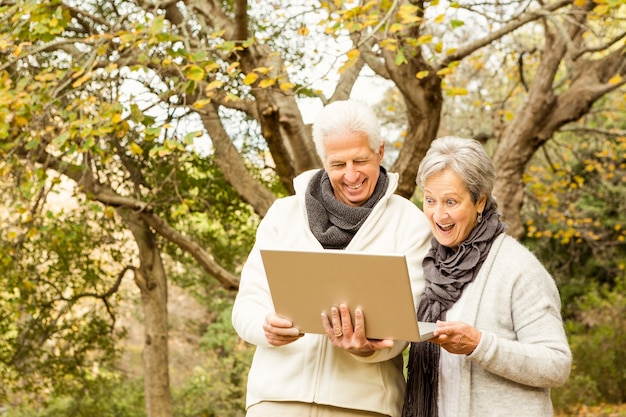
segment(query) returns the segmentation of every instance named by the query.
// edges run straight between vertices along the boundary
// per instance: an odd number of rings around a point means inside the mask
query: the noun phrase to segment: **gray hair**
[[[360,133],[364,135],[368,138],[370,148],[377,154],[383,141],[380,131],[380,125],[376,115],[372,108],[366,104],[362,102],[354,100],[345,100],[341,101],[336,101],[326,106],[321,110],[313,124],[312,133],[313,138],[318,154],[323,161],[325,157],[324,139],[332,135],[347,133]]]
[[[451,136],[447,136],[436,139],[432,142],[428,151],[420,163],[416,180],[417,185],[423,190],[425,182],[429,177],[446,169],[451,169],[460,177],[466,186],[474,203],[478,202],[481,196],[487,196],[487,208],[491,203],[494,207],[498,207],[492,195],[496,177],[494,165],[481,143],[476,140]]]

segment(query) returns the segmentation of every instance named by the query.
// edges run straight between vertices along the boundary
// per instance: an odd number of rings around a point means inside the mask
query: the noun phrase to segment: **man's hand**
[[[291,321],[275,314],[276,313],[270,313],[266,315],[263,327],[265,334],[265,336],[271,345],[276,346],[282,346],[294,342],[304,335],[298,329],[294,327]]]
[[[330,319],[325,313],[322,313],[322,320],[327,336],[334,346],[345,350],[352,354],[365,357],[371,355],[377,350],[393,347],[394,343],[393,340],[379,340],[367,339],[365,335],[365,320],[362,312],[359,308],[355,310],[355,318],[353,327],[349,308],[343,304],[338,307],[331,307],[331,315]]]

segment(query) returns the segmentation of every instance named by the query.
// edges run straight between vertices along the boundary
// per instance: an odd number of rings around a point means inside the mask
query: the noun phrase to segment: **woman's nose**
[[[433,218],[437,220],[440,219],[445,218],[447,214],[447,211],[445,205],[436,205],[433,210]]]

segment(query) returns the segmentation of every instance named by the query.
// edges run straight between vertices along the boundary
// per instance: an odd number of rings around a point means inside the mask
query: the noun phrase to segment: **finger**
[[[353,332],[352,321],[350,311],[348,307],[347,306],[342,304],[340,307],[341,326],[341,330],[343,334],[347,334],[346,333],[351,335]]]
[[[273,334],[266,334],[266,337],[269,343],[274,346],[282,346],[293,342],[297,340],[305,334],[301,334],[295,337],[291,336],[287,337],[288,336],[280,336]]]
[[[277,315],[274,313],[269,313],[266,317],[265,321],[270,325],[273,327],[278,328],[289,328],[293,327],[293,323],[288,319]]]
[[[374,340],[370,339],[371,345],[372,346],[374,350],[378,350],[392,348],[394,345],[394,341],[390,339]]]
[[[333,332],[334,337],[339,337],[343,336],[342,320],[340,314],[339,310],[336,306],[331,308],[331,313]]]
[[[354,333],[357,337],[361,337],[366,338],[365,329],[365,322],[364,315],[361,309],[357,308],[356,310],[355,308],[355,318]]]
[[[268,315],[265,320],[263,324],[263,329],[268,339],[270,334],[279,337],[284,337],[291,338],[298,337],[301,332],[295,327],[294,327],[292,322],[286,319],[276,316]]]
[[[327,314],[323,312],[322,314],[321,312],[322,323],[326,333],[329,338],[333,339],[334,335],[334,329],[330,319]]]

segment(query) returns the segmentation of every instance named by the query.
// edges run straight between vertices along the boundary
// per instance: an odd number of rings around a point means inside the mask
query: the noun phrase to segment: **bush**
[[[567,409],[575,404],[596,405],[602,403],[618,404],[626,402],[626,370],[623,365],[626,361],[626,297],[624,293],[626,286],[626,277],[621,277],[614,288],[610,289],[606,286],[599,286],[580,299],[577,304],[577,317],[565,323],[574,359],[571,376],[565,386],[553,390],[553,399],[557,408]]]

